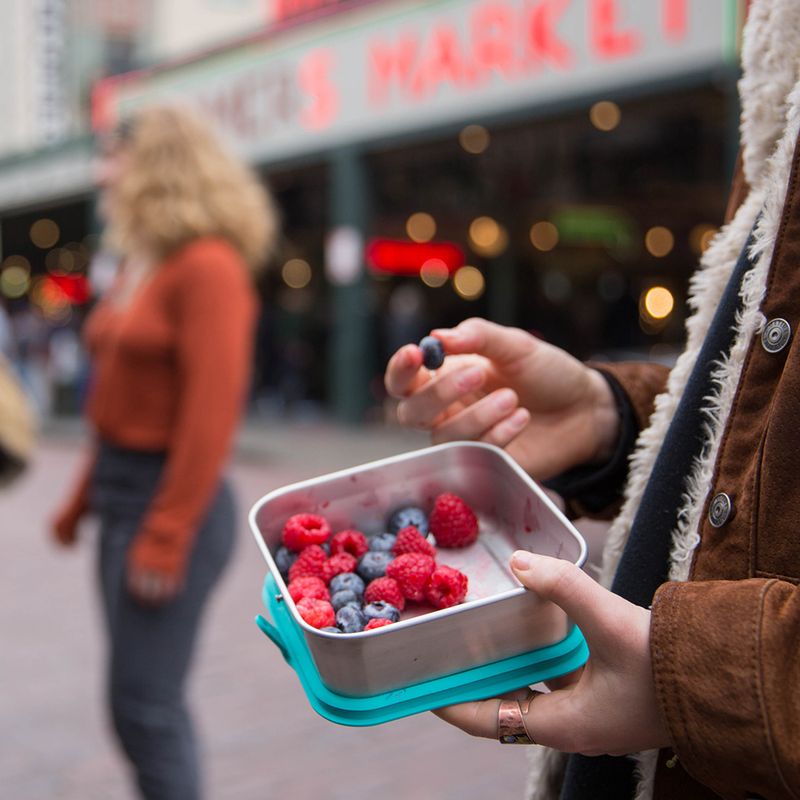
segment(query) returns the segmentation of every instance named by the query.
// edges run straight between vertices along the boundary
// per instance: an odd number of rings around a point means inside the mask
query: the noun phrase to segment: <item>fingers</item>
[[[481,399],[434,427],[431,440],[435,443],[462,440],[478,440],[504,447],[508,444],[523,430],[530,420],[530,413],[525,409],[517,408],[518,398],[515,392],[509,389],[500,389]]]
[[[178,587],[176,579],[162,573],[145,570],[130,569],[128,575],[128,588],[131,595],[144,605],[160,605],[171,599],[177,592]]]
[[[480,360],[462,359],[456,366],[440,372],[433,378],[426,378],[419,382],[412,396],[408,396],[400,402],[397,409],[398,419],[404,425],[425,429],[430,428],[445,410],[468,394],[480,388],[486,378],[486,370]]]
[[[505,365],[529,356],[537,341],[534,337],[519,329],[499,325],[480,318],[470,318],[452,329],[435,329],[431,334],[442,340],[446,354],[478,353],[500,364]]]
[[[422,355],[418,346],[410,344],[399,349],[392,357],[387,366],[384,380],[386,389],[389,395],[396,398],[403,398],[411,394],[420,386],[429,380],[429,375],[420,369],[422,365]]]
[[[473,736],[493,739],[497,738],[498,722],[499,699],[493,699],[448,706],[433,711],[439,718],[457,727]]]
[[[77,539],[77,524],[70,520],[63,520],[59,519],[54,522],[51,527],[53,537],[58,544],[62,546],[67,547],[74,545]]]
[[[630,604],[602,587],[577,566],[565,560],[538,555],[524,551],[517,551],[512,555],[511,566],[514,573],[524,586],[560,606],[581,629],[588,640],[596,639],[601,642],[608,629],[608,621],[624,615]]]

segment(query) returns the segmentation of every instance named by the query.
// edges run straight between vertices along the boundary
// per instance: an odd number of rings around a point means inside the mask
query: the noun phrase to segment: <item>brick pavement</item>
[[[526,766],[523,751],[468,738],[427,714],[370,729],[339,728],[320,718],[310,709],[294,674],[253,625],[265,565],[242,520],[237,554],[210,609],[197,656],[190,690],[205,750],[209,800],[268,800],[272,798],[343,800],[479,800],[521,797]],[[44,440],[36,463],[23,480],[0,496],[2,547],[0,571],[0,799],[9,800],[131,800],[124,769],[107,733],[102,705],[102,642],[94,592],[93,531],[86,529],[82,546],[65,554],[49,544],[44,534],[46,520],[72,478],[80,450],[75,436],[60,431]],[[397,431],[360,431],[354,434],[327,427],[248,430],[242,437],[232,473],[244,509],[265,492],[287,482],[419,446],[423,440]]]

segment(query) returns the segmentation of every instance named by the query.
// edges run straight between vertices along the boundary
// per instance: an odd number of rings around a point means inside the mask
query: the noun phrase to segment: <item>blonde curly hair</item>
[[[199,237],[214,236],[226,239],[238,250],[254,272],[263,266],[275,242],[278,224],[274,205],[268,192],[253,172],[228,152],[209,126],[192,112],[175,106],[148,107],[123,121],[111,136],[110,146],[120,148],[126,157],[125,167],[107,194],[108,225],[105,234],[108,244],[123,256],[143,254],[159,262],[184,244]]]

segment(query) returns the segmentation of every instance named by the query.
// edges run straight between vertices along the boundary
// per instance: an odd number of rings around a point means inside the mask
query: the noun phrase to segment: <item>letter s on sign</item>
[[[298,81],[302,90],[307,96],[309,101],[301,113],[300,120],[305,127],[314,130],[320,130],[329,127],[334,121],[339,110],[339,95],[336,87],[329,77],[334,61],[333,53],[326,49],[319,49],[311,52],[300,61],[298,68]]]

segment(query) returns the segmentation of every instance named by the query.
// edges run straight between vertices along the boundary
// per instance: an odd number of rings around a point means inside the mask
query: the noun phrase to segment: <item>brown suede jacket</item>
[[[767,320],[784,319],[791,325],[790,339],[780,350],[771,353],[758,334],[750,343],[707,493],[689,583],[669,582],[659,588],[652,607],[651,652],[658,702],[671,735],[673,750],[660,753],[653,798],[800,798],[800,512],[800,344],[795,334],[800,324],[800,147],[796,147],[786,199],[761,309]],[[654,396],[665,387],[666,371],[655,364],[609,366],[626,392],[643,426],[652,412]],[[730,513],[719,527],[711,525],[713,499],[722,492],[731,499]]]

